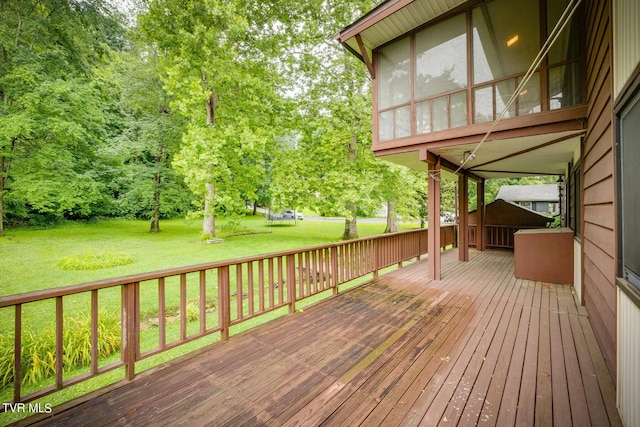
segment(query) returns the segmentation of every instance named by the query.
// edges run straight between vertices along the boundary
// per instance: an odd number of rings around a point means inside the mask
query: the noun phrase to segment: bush
[[[109,268],[126,265],[133,263],[135,260],[123,253],[115,252],[106,252],[101,254],[92,251],[85,253],[63,258],[58,261],[57,266],[63,270],[96,270]]]
[[[43,380],[55,375],[56,357],[55,327],[52,326],[38,334],[28,330],[23,331],[21,355],[21,378],[24,383],[34,385],[40,384]],[[89,365],[91,353],[91,316],[85,315],[79,319],[70,317],[65,318],[63,329],[63,371],[67,372],[76,368]],[[100,313],[98,324],[98,359],[104,358],[112,355],[120,350],[120,334],[121,330],[118,315],[112,314]],[[14,381],[14,334],[0,335],[0,388]]]

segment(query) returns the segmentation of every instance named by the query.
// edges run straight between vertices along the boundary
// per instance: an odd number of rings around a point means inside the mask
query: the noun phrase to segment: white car
[[[304,218],[303,214],[300,213],[293,210],[285,210],[282,215],[283,220],[284,219],[288,219],[303,220]]]

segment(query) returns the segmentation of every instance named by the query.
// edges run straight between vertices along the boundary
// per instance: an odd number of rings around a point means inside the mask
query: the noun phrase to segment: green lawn
[[[225,233],[219,233],[226,241],[211,245],[200,243],[201,222],[181,219],[167,220],[161,222],[162,233],[148,234],[148,221],[114,220],[86,223],[72,223],[49,229],[10,229],[0,241],[0,296],[81,283],[102,279],[220,260],[310,246],[338,241],[345,225],[341,222],[321,222],[299,221],[297,225],[268,227],[262,217],[247,217],[241,226],[246,230],[266,233],[225,237]],[[117,252],[135,259],[131,265],[91,271],[66,271],[57,266],[58,261],[64,257],[103,252]],[[385,224],[362,224],[358,228],[361,237],[383,233]],[[217,223],[224,228],[224,220]]]

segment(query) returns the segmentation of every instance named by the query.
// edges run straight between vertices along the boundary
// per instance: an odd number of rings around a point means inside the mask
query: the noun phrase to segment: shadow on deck
[[[269,323],[220,343],[195,356],[185,357],[163,369],[138,376],[133,382],[76,405],[66,405],[51,417],[24,420],[49,425],[96,425],[119,424],[142,425],[321,425],[477,425],[621,425],[615,405],[615,391],[583,307],[575,304],[571,287],[514,279],[512,253],[500,251],[471,252],[471,262],[459,263],[455,251],[443,255],[443,280],[433,283],[426,278],[426,261],[415,263],[300,312]]]

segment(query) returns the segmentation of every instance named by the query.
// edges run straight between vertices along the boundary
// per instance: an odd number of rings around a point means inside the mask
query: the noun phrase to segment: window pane
[[[395,110],[395,138],[399,138],[403,137],[410,136],[411,127],[410,124],[410,106],[405,106]]]
[[[430,132],[431,130],[431,122],[430,105],[429,101],[416,104],[416,118],[417,132],[418,134]]]
[[[484,87],[475,89],[474,93],[475,97],[475,104],[474,123],[481,123],[493,120],[493,91],[492,86],[486,86]]]
[[[441,23],[417,33],[415,39],[416,62],[415,93],[416,100],[465,87],[467,86],[467,72],[466,55],[467,51],[466,38],[466,14],[460,14]]]
[[[580,22],[582,16],[579,9],[572,17],[568,25],[564,28],[551,48],[548,55],[549,64],[555,64],[570,59],[574,59],[580,57],[580,41],[582,37],[582,30]],[[555,0],[547,2],[547,35],[551,32],[560,18],[570,0]]]
[[[501,114],[504,108],[510,99],[514,92],[516,87],[516,79],[510,79],[509,80],[503,81],[496,83],[496,115]],[[516,116],[516,104],[514,101],[503,118],[508,118]]]
[[[466,92],[458,92],[450,96],[450,104],[451,112],[450,110],[451,120],[451,128],[467,125],[467,96]]]
[[[549,87],[550,109],[556,109],[582,104],[582,74],[577,62],[563,66],[560,66],[549,70]]]
[[[449,127],[448,122],[448,96],[445,96],[432,100],[432,104],[433,112],[432,110],[433,120],[433,130],[436,131],[446,129]]]
[[[405,38],[395,43],[380,50],[378,57],[378,87],[379,109],[385,109],[389,107],[410,102],[410,47],[409,38]]]
[[[538,1],[526,0],[494,0],[483,3],[472,10],[473,30],[474,82],[479,83],[490,81],[505,76],[525,72],[536,57],[540,47],[540,41]]]
[[[394,120],[393,111],[387,111],[379,114],[379,141],[385,141],[393,139],[393,130]]]
[[[541,112],[540,95],[540,90],[539,73],[535,73],[524,88],[520,92],[518,99],[518,115],[524,115]]]
[[[640,246],[637,241],[640,235],[640,221],[638,221],[638,212],[640,212],[640,193],[637,186],[640,178],[640,171],[638,167],[638,159],[640,159],[640,98],[636,97],[623,112],[620,121],[620,129],[621,149],[620,153],[621,181],[621,206],[622,222],[621,226],[622,246],[622,255],[625,278],[640,289]]]

